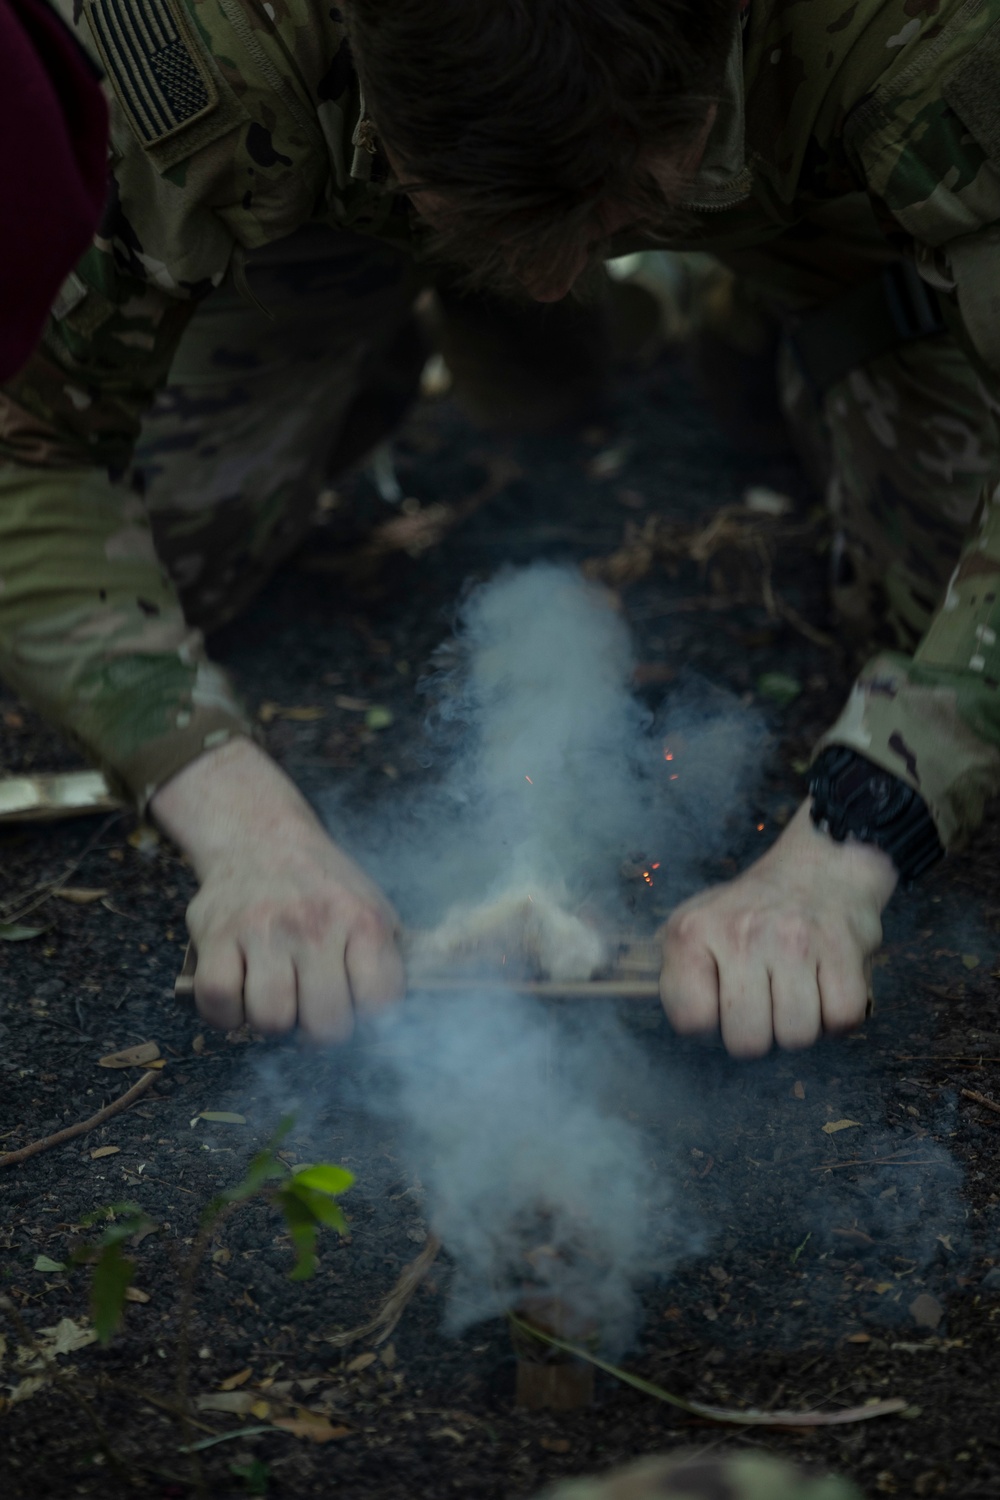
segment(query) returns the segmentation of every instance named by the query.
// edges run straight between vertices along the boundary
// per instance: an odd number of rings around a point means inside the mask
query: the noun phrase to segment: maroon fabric
[[[63,280],[88,245],[103,207],[107,189],[107,110],[97,79],[69,32],[42,0],[0,0],[0,379],[6,379],[23,364],[39,336],[48,311]]]

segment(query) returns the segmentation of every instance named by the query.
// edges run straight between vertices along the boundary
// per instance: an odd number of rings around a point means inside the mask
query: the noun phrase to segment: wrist
[[[890,856],[876,845],[863,842],[851,836],[839,843],[814,823],[812,815],[812,797],[807,797],[765,859],[775,864],[793,862],[798,876],[806,866],[816,874],[869,898],[881,908],[887,904],[899,880],[899,874]]]
[[[240,737],[193,760],[159,789],[149,804],[152,816],[189,858],[201,880],[215,867],[269,847],[280,831],[297,824],[302,836],[321,831],[315,815],[290,778],[250,739]]]

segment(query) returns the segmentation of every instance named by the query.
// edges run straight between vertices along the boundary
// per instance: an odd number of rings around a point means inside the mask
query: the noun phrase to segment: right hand
[[[198,1010],[208,1023],[227,1030],[246,1023],[263,1032],[286,1032],[297,1025],[316,1042],[343,1041],[352,1033],[355,1015],[375,1012],[403,995],[405,985],[398,943],[399,922],[389,902],[353,861],[334,844],[290,780],[254,743],[240,738],[193,761],[157,792],[150,806],[155,818],[192,860],[201,886],[188,909],[187,923],[199,956],[194,985]]]

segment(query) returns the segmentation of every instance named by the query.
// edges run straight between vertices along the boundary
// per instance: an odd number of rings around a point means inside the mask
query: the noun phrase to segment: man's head
[[[346,0],[345,18],[369,114],[393,166],[435,231],[436,252],[467,267],[475,281],[498,286],[512,276],[543,297],[569,284],[623,223],[663,231],[669,221],[671,198],[700,158],[735,24],[736,0]]]

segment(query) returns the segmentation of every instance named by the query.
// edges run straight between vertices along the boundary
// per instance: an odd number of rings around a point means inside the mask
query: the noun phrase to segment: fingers
[[[292,1029],[296,1023],[298,1011],[298,988],[295,968],[291,953],[287,950],[261,939],[252,939],[247,943],[246,972],[244,986],[244,1006],[247,1023],[256,1030],[266,1033],[279,1034]]]
[[[235,942],[215,942],[199,948],[197,965],[194,981],[194,992],[198,1012],[209,1025],[224,1030],[232,1030],[243,1024],[245,965],[243,955]]]
[[[390,920],[375,913],[366,920],[355,923],[348,941],[346,953],[346,967],[355,1009],[360,1014],[377,1012],[405,994],[405,978],[402,958]]]
[[[719,972],[715,956],[708,948],[695,912],[678,911],[660,933],[663,946],[660,986],[661,1003],[668,1018],[675,1030],[682,1034],[708,1033],[718,1029],[720,1019]]]
[[[867,1010],[869,991],[866,963],[859,961],[856,949],[831,946],[822,956],[819,969],[823,1030],[834,1034],[852,1030],[864,1022]]]

